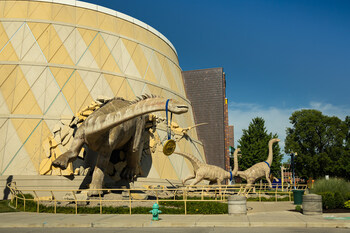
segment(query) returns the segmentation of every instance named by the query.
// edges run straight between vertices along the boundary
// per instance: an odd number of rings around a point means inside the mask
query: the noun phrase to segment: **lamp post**
[[[284,188],[283,185],[284,187],[284,172],[286,168],[284,168],[283,164],[281,167],[281,183],[282,193]],[[288,180],[287,181],[288,183]]]
[[[291,154],[291,158],[292,172],[292,176],[294,187],[295,190],[296,188],[295,173],[294,164],[294,156],[297,156],[297,153],[296,152],[292,152]]]
[[[291,152],[291,157],[292,173],[292,177],[294,185],[294,189],[291,191],[293,191],[294,203],[296,205],[301,205],[302,203],[303,198],[302,197],[304,193],[305,190],[297,190],[296,187],[295,172],[294,161],[294,157],[298,155],[297,154],[296,152]]]

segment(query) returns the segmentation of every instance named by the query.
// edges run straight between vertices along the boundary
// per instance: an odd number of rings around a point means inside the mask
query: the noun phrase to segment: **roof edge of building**
[[[214,67],[210,68],[198,69],[188,70],[186,71],[182,70],[182,72],[185,72],[183,73],[187,72],[191,72],[204,71],[208,71],[212,70],[219,69],[223,71],[223,67]]]
[[[177,56],[178,56],[177,52],[173,44],[161,33],[152,27],[141,21],[137,19],[125,14],[106,7],[101,6],[91,3],[75,0],[31,0],[30,1],[43,2],[54,3],[66,5],[83,8],[103,13],[117,17],[132,23],[145,29],[149,31],[160,38],[164,41],[172,48],[176,55]],[[29,0],[16,0],[19,1],[29,1]]]

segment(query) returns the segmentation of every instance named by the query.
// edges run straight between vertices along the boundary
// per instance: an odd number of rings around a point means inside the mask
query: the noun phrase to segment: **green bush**
[[[345,197],[345,200],[350,200],[350,193],[349,191]]]
[[[227,203],[214,202],[204,201],[202,202],[192,201],[188,200],[190,201],[187,201],[186,206],[187,214],[227,214],[228,212],[228,207]],[[184,214],[185,211],[184,202],[171,202],[161,201],[159,202],[161,209],[162,207],[162,213],[167,214]]]
[[[190,214],[227,214],[228,212],[228,207],[227,203],[213,202],[189,202],[187,205],[187,213]]]
[[[8,200],[1,200],[0,203],[0,213],[10,212],[14,212],[18,210],[15,209],[10,207],[9,204],[10,201]]]
[[[264,197],[261,197],[259,200],[259,197],[251,197],[246,200],[248,201],[257,201],[257,202],[261,200],[263,202],[274,202],[276,201],[275,197],[273,196],[272,196],[268,198]],[[276,200],[280,201],[288,201],[290,200],[289,197],[282,197],[284,198],[279,198]],[[293,196],[291,196],[292,201],[293,200]]]
[[[344,205],[345,208],[350,208],[350,200],[349,200],[345,202]]]
[[[350,183],[346,182],[344,179],[336,178],[331,178],[327,180],[326,179],[322,179],[316,180],[313,187],[310,191],[312,193],[318,194],[322,192],[334,192],[332,193],[338,192],[344,197],[348,196],[350,192]]]
[[[346,201],[344,196],[339,192],[335,192],[334,195],[335,207],[338,208],[344,208],[344,202]]]
[[[344,208],[344,202],[348,200],[350,196],[350,184],[344,180],[343,179],[335,178],[330,178],[329,180],[323,179],[318,180],[314,183],[314,187],[310,190],[310,194],[311,193],[322,195],[322,204],[324,209]]]
[[[193,198],[189,198],[186,204],[186,209],[188,214],[228,214],[228,207],[227,203],[207,201],[200,202],[192,200],[198,200],[201,198],[195,197]],[[185,214],[185,207],[184,202],[180,201],[172,202],[174,201],[160,201],[159,203],[162,214]],[[130,209],[127,207],[106,207],[108,206],[102,208],[102,214],[129,214]],[[37,212],[37,202],[33,201],[33,196],[29,194],[25,194],[25,212]],[[100,214],[100,207],[89,207],[79,206],[77,210],[79,214]],[[149,214],[149,211],[153,208],[145,207],[132,207],[132,214]],[[55,213],[75,214],[75,207],[62,207],[58,206]],[[42,213],[54,213],[54,206],[46,206],[39,203],[39,211]],[[17,209],[23,212],[24,208],[24,200],[18,198],[17,205]],[[182,199],[181,197],[176,199]]]
[[[335,209],[336,207],[336,202],[334,198],[334,193],[332,192],[324,192],[320,193],[317,193],[322,196],[322,203],[323,209]]]
[[[218,202],[212,201],[196,201],[201,199],[201,197],[188,197],[186,205],[187,214],[228,214],[228,207],[227,203]],[[162,214],[185,214],[185,205],[182,196],[176,196],[175,199],[180,201],[164,201],[160,200],[159,203]],[[110,207],[104,206],[102,209],[102,213],[107,214],[129,214],[130,209],[127,207]],[[25,194],[26,201],[25,202],[25,212],[37,212],[37,202],[33,201],[33,196],[29,194]],[[89,207],[79,206],[77,210],[79,214],[100,214],[100,207]],[[76,208],[71,206],[65,207],[57,206],[56,213],[75,214]],[[148,214],[151,209],[150,207],[132,207],[132,214]],[[39,211],[42,213],[54,213],[54,206],[47,206],[40,204],[39,207]],[[17,206],[17,210],[24,211],[24,200],[18,199]],[[270,198],[262,197],[260,201],[275,201],[275,197],[271,196]],[[278,198],[278,201],[289,201],[288,196],[283,198]],[[249,198],[248,201],[259,201],[259,198]],[[209,197],[204,197],[204,200],[209,200]]]

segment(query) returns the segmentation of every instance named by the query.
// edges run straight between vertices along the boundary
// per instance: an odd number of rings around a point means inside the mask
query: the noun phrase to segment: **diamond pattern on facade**
[[[44,20],[51,19],[52,17],[52,8],[50,4],[48,3],[43,2],[41,3],[33,1],[29,1],[28,3],[27,10],[28,18],[32,18]]]
[[[26,150],[23,150],[23,143],[20,137],[16,134],[19,132],[15,129],[13,123],[12,125],[13,120],[8,120],[6,126],[0,129],[6,130],[6,138],[5,145],[1,148],[3,148],[3,153],[1,166],[1,170],[0,175],[9,174],[38,174],[34,167],[30,160],[30,157]]]
[[[52,14],[51,16],[53,21],[64,22],[68,23],[73,22],[75,22],[75,18],[76,12],[74,8],[60,4],[55,4],[54,3],[55,7],[52,7]],[[92,20],[94,19],[89,19]]]
[[[118,96],[130,100],[142,94],[152,94],[175,99],[188,103],[176,54],[172,47],[158,35],[128,20],[81,7],[76,7],[58,3],[29,1],[0,1],[0,43],[0,123],[0,174],[38,174],[40,163],[47,155],[42,146],[45,139],[53,133],[53,129],[59,121],[68,119],[100,96],[111,97]],[[174,155],[167,157],[163,155],[160,147],[152,156],[152,166],[147,176],[153,178],[182,179],[192,171],[192,165],[181,156]],[[178,144],[177,150],[194,154],[203,161],[203,147],[198,141],[196,130],[192,129],[189,134],[193,140],[182,139]],[[174,115],[172,119],[184,128],[195,124],[191,109],[187,114],[179,116]],[[157,132],[163,143],[167,136],[164,130],[159,129]],[[165,117],[165,112],[158,112],[158,116]]]

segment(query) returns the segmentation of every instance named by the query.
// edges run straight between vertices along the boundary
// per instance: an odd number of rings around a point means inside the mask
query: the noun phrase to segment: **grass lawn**
[[[10,212],[14,212],[18,211],[8,206],[8,203],[11,201],[7,200],[0,200],[0,213]]]

